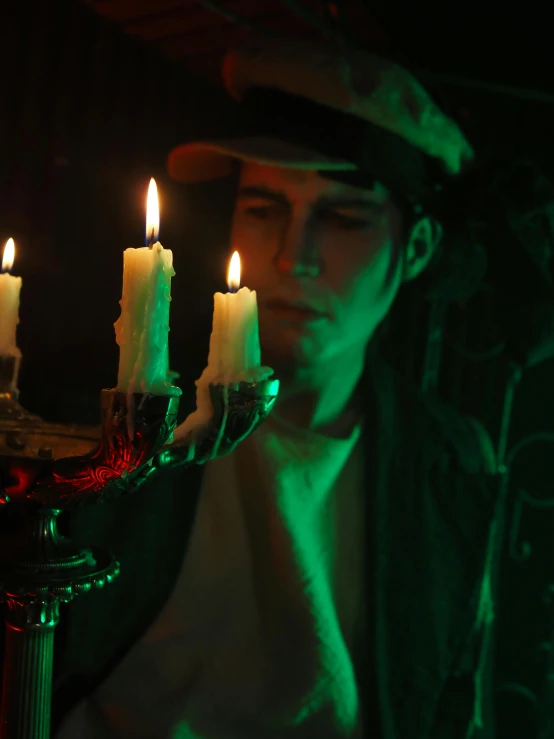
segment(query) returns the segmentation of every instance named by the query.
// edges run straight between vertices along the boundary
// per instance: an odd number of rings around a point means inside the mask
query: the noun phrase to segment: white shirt
[[[293,739],[354,739],[362,736],[358,694],[350,652],[363,621],[362,584],[362,507],[360,425],[348,439],[333,439],[311,431],[302,431],[272,416],[230,455],[207,463],[189,546],[173,593],[153,624],[89,701],[83,702],[68,716],[55,739]]]

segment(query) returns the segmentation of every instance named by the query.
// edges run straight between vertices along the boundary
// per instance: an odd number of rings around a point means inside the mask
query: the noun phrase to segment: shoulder
[[[393,397],[393,401],[397,439],[401,443],[403,439],[412,449],[427,458],[430,463],[451,461],[461,471],[470,475],[494,475],[496,471],[496,457],[492,439],[483,424],[477,420],[461,413],[432,394],[424,394],[412,383],[388,365],[379,368],[380,383],[386,387],[385,393]]]

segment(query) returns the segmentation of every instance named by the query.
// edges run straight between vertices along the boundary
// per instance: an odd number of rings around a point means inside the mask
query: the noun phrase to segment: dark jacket
[[[433,398],[423,397],[382,363],[375,364],[367,374],[367,461],[368,573],[368,642],[362,654],[354,655],[367,725],[378,714],[384,739],[463,739],[467,736],[492,739],[494,732],[490,712],[491,640],[483,641],[484,629],[475,629],[486,552],[495,509],[494,486],[486,484],[479,441],[470,422]],[[79,597],[62,609],[62,622],[57,626],[53,715],[53,731],[76,702],[93,692],[152,623],[173,589],[193,526],[203,467],[191,467],[162,474],[131,496],[76,512],[68,523],[73,537],[84,545],[94,543],[114,552],[121,564],[121,575],[105,589]],[[485,731],[467,733],[477,697],[484,702]],[[484,660],[479,673],[480,683],[476,679],[479,660]]]

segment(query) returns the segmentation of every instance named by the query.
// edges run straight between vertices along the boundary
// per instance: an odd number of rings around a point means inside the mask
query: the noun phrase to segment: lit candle
[[[203,374],[196,382],[197,391],[196,398],[197,407],[174,432],[175,440],[192,439],[197,431],[209,422],[214,413],[209,390],[210,385],[236,386],[241,382],[260,382],[269,378],[274,373],[271,368],[261,366],[261,354],[259,338],[258,315],[256,292],[244,287],[240,288],[240,258],[238,252],[234,252],[230,262],[228,273],[229,292],[225,294],[217,292],[214,296],[214,308],[212,330],[210,340],[208,362]]]
[[[241,268],[239,254],[235,251],[231,259],[227,279],[229,292],[225,294],[218,292],[214,294],[214,311],[208,363],[212,375],[221,379],[222,384],[229,384],[243,375],[246,370],[260,365],[260,349],[258,329],[258,318],[256,292],[246,287],[240,288],[240,272]]]
[[[175,390],[169,381],[168,346],[169,318],[171,278],[174,274],[172,251],[166,249],[158,242],[159,226],[159,209],[156,184],[151,178],[147,196],[146,247],[125,249],[122,296],[120,303],[121,314],[115,325],[116,340],[120,350],[117,390],[129,393],[134,392],[158,394],[173,394]]]
[[[19,308],[22,279],[9,274],[14,262],[15,250],[14,240],[10,238],[5,245],[2,262],[2,272],[0,276],[0,355],[21,356],[16,343],[16,328],[19,322]]]

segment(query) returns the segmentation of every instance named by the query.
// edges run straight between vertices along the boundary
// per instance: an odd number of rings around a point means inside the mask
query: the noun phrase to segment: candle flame
[[[159,213],[159,207],[157,187],[154,178],[151,178],[148,189],[146,213],[146,243],[149,247],[158,240],[160,220]]]
[[[2,272],[9,272],[13,266],[15,254],[15,246],[13,238],[9,238],[5,245],[2,262]]]
[[[232,256],[229,267],[227,280],[229,289],[230,291],[235,292],[239,289],[240,285],[241,270],[241,266],[240,257],[237,251],[235,251]]]

